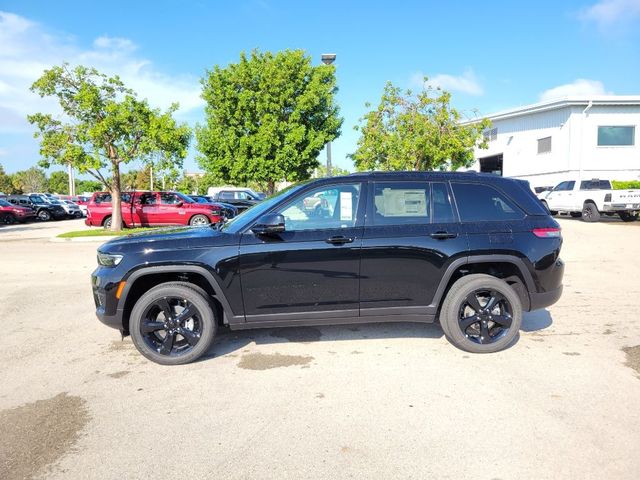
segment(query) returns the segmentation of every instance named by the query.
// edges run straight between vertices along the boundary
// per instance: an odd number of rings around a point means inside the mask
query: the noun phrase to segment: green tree
[[[69,177],[67,172],[63,171],[55,171],[50,174],[49,180],[49,189],[52,193],[63,194],[65,195],[69,193]]]
[[[296,181],[308,178],[318,164],[317,157],[326,143],[339,135],[342,122],[334,98],[337,91],[334,67],[329,65],[312,66],[311,58],[301,50],[288,50],[275,53],[254,51],[248,56],[242,52],[239,62],[223,68],[216,66],[203,78],[203,97],[207,104],[205,108],[206,124],[197,128],[196,132],[199,152],[198,162],[205,171],[214,174],[226,183],[244,184],[250,181],[263,182],[272,193],[275,183],[282,180]]]
[[[173,114],[178,107],[175,103],[165,112],[151,108],[146,100],[139,100],[133,91],[125,87],[119,77],[108,77],[95,69],[81,66],[72,69],[66,64],[50,68],[32,85],[31,90],[43,97],[56,96],[65,116],[59,119],[50,114],[39,113],[28,116],[28,120],[38,128],[34,136],[40,139],[41,166],[48,166],[52,163],[66,165],[71,164],[80,174],[87,173],[102,182],[112,193],[112,228],[115,232],[121,229],[120,166],[136,159],[147,161],[156,158],[160,164],[181,164],[186,154],[191,135],[189,127],[174,120]],[[104,168],[110,168],[111,178],[110,182],[102,172]]]
[[[99,181],[93,180],[81,180],[75,179],[75,183],[77,195],[85,192],[89,193],[99,191],[103,188],[103,183]]]
[[[23,193],[42,192],[46,192],[48,188],[48,183],[46,175],[44,171],[36,167],[31,167],[29,169],[17,172],[12,177],[12,182],[15,190]]]
[[[3,166],[0,163],[0,192],[7,194],[13,193],[14,189],[11,176],[6,173]]]
[[[331,176],[341,176],[348,175],[351,173],[349,170],[333,165],[331,172]],[[320,164],[315,170],[314,177],[318,178],[327,177],[327,169],[325,164]]]
[[[123,174],[121,180],[121,184],[124,190],[147,190],[151,189],[151,174],[149,166],[145,166],[142,170],[131,170]],[[157,177],[154,182],[157,182]]]
[[[438,88],[426,87],[415,95],[411,90],[404,91],[387,82],[379,106],[365,115],[360,121],[361,125],[355,128],[361,131],[356,152],[351,156],[358,170],[453,170],[473,164],[473,147],[478,145],[482,148],[488,148],[482,134],[491,124],[486,119],[471,123],[461,123],[462,117],[461,113],[450,105],[451,94]]]
[[[200,193],[199,184],[199,179],[191,176],[183,175],[181,179],[177,182],[176,189],[180,192],[187,194]]]

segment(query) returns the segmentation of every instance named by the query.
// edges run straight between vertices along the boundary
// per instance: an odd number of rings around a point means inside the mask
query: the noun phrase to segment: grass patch
[[[67,232],[58,235],[57,238],[72,238],[85,237],[108,236],[123,236],[135,233],[153,230],[157,230],[157,228],[145,227],[140,228],[133,228],[123,229],[119,232],[115,232],[101,228]]]

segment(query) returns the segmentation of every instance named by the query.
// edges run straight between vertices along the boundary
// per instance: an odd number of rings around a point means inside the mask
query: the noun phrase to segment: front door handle
[[[456,233],[449,233],[445,231],[440,231],[430,234],[431,237],[435,239],[450,239],[455,238],[459,235]]]
[[[328,238],[325,243],[328,243],[336,245],[340,245],[353,242],[354,239],[349,237],[339,236],[335,236]]]

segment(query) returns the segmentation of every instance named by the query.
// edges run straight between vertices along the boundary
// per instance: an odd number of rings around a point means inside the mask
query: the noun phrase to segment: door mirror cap
[[[262,235],[276,233],[280,233],[285,231],[285,220],[283,215],[271,213],[272,214],[267,214],[260,217],[251,229],[254,233],[258,235]]]
[[[183,201],[178,201],[180,202],[176,203],[176,206],[179,207],[183,207],[184,203]]]

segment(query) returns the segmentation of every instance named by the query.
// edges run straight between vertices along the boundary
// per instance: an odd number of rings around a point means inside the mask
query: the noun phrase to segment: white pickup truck
[[[609,180],[592,179],[579,181],[575,180],[565,181],[559,184],[541,200],[553,215],[562,212],[568,213],[573,217],[579,217],[588,222],[598,222],[602,214],[611,215],[618,215],[622,221],[628,222],[637,220],[640,212],[640,189],[626,190],[613,190]]]

